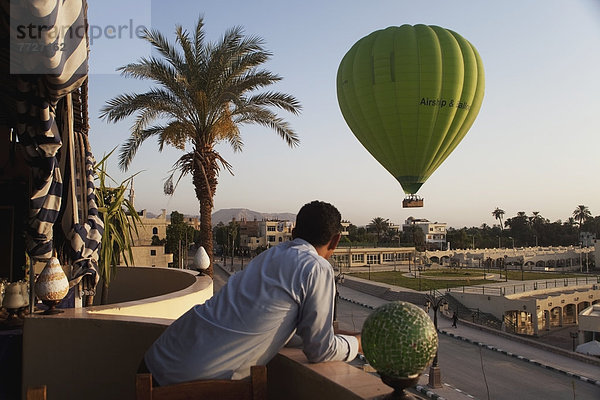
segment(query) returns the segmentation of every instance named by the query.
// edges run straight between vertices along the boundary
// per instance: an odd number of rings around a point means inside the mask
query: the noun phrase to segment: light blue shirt
[[[163,385],[199,379],[242,379],[249,376],[251,365],[266,365],[296,332],[302,339],[304,352],[310,362],[317,362],[337,360],[349,361],[355,359],[358,349],[358,340],[353,336],[335,335],[332,327],[335,296],[334,272],[329,262],[319,255],[311,244],[301,239],[296,239],[278,245],[262,253],[251,261],[244,270],[232,276],[223,288],[203,305],[196,305],[169,326],[145,354],[146,365],[158,383]]]

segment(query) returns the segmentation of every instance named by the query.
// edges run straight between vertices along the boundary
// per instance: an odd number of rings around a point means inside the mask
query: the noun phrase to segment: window
[[[279,242],[282,242],[282,239],[284,238],[280,237],[278,239]]]
[[[150,250],[150,255],[152,256],[156,256],[156,250]]]
[[[274,226],[267,226],[267,231],[270,232],[275,232],[276,230],[276,226],[272,225]]]
[[[367,254],[367,264],[380,264],[380,254]]]
[[[352,254],[352,263],[364,263],[364,254]]]
[[[348,254],[341,254],[337,255],[332,255],[333,260],[337,263],[342,263],[347,264],[348,262]]]
[[[152,232],[155,236],[156,235],[158,234],[158,229],[157,227],[153,227]]]
[[[384,253],[382,256],[383,262],[390,262],[394,261],[394,254],[392,253]]]
[[[275,242],[275,237],[274,235],[270,235],[267,237],[268,241],[269,242]]]

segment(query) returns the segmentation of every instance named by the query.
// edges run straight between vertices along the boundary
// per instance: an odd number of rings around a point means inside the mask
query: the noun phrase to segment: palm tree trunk
[[[201,244],[204,248],[209,256],[210,260],[211,260],[209,268],[204,272],[211,277],[213,276],[213,251],[212,228],[212,220],[211,216],[213,207],[212,204],[212,198],[208,198],[208,196],[204,196],[200,200],[200,240]]]
[[[212,220],[213,200],[217,185],[217,176],[218,166],[214,157],[211,157],[213,152],[205,151],[202,158],[198,158],[195,164],[198,168],[195,168],[193,174],[193,180],[196,196],[200,203],[200,243],[206,251],[211,261],[209,268],[205,271],[207,275],[213,277],[213,249]]]

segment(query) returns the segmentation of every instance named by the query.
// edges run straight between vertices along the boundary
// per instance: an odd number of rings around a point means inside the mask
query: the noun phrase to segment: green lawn
[[[422,279],[403,276],[404,272],[385,271],[383,272],[372,272],[370,275],[370,279],[378,282],[409,288],[415,290],[424,291],[434,289],[443,289],[468,285],[479,285],[496,281],[494,281],[479,279],[467,279],[445,280],[440,280],[421,278]],[[352,273],[348,275],[359,277],[363,279],[369,279],[369,272],[362,272],[360,273]]]
[[[482,276],[484,271],[481,269],[452,269],[447,268],[441,269],[422,271],[422,279],[404,276],[405,272],[386,271],[382,272],[370,272],[350,273],[349,275],[384,283],[408,288],[421,291],[435,289],[439,290],[448,288],[475,285],[482,285],[505,280],[504,270],[493,269],[487,273],[496,274],[496,278],[500,272],[500,279],[493,280],[487,279],[473,279],[469,277],[474,277],[478,278]],[[508,270],[508,280],[537,280],[560,279],[570,278],[571,279],[585,277],[585,275],[577,274],[533,272],[514,270]],[[457,278],[455,279],[434,279],[436,277]],[[589,275],[589,279],[598,279]]]
[[[422,276],[433,277],[453,277],[460,278],[464,277],[466,278],[474,276],[483,276],[483,270],[475,269],[452,269],[446,268],[448,269],[443,269],[427,270],[421,272]]]

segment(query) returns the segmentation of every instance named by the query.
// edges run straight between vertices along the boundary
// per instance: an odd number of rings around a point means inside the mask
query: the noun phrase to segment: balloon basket
[[[423,207],[423,199],[419,197],[414,196],[411,196],[406,198],[402,201],[403,208],[412,208]]]

